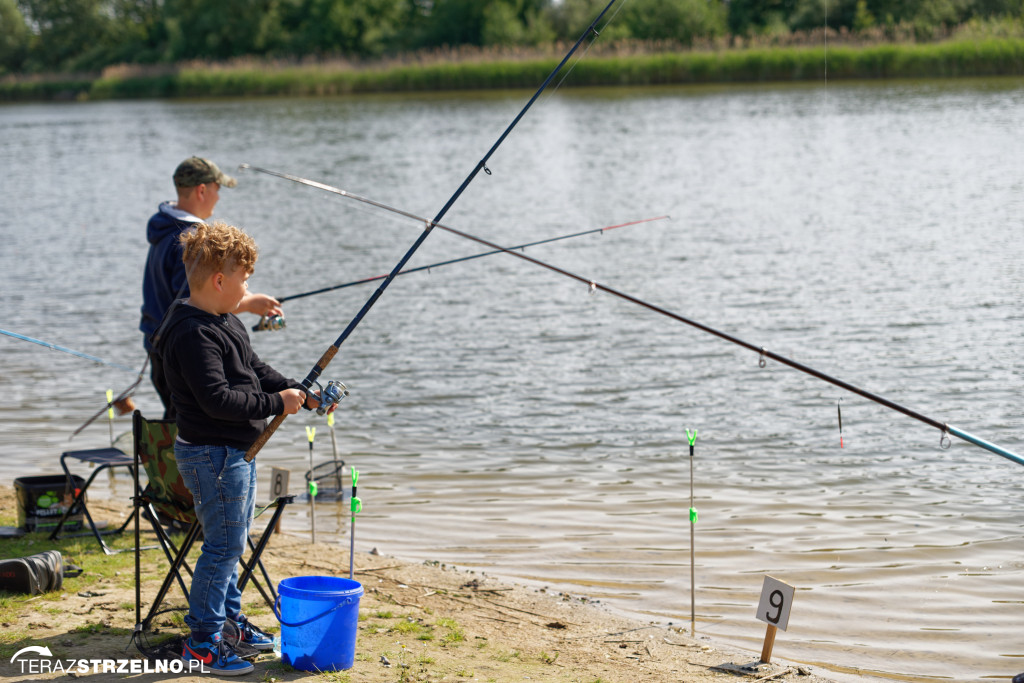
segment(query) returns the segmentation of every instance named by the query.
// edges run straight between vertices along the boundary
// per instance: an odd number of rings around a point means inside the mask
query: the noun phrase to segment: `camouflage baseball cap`
[[[173,175],[175,186],[184,188],[197,186],[201,184],[215,182],[224,187],[232,188],[238,184],[236,179],[223,173],[213,161],[194,156],[180,163]]]

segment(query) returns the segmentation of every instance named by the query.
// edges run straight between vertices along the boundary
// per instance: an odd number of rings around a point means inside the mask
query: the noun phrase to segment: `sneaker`
[[[240,641],[256,650],[263,651],[272,650],[274,640],[272,636],[250,622],[243,613],[234,621],[241,635]],[[228,621],[232,621],[229,617]]]
[[[212,672],[227,676],[241,675],[254,671],[254,665],[238,657],[230,647],[223,639],[220,633],[214,633],[209,640],[201,643],[195,643],[190,636],[184,641],[182,659],[186,662],[193,660],[201,661],[206,670]]]

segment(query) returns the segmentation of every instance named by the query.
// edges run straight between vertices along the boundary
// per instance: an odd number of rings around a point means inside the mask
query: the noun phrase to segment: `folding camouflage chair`
[[[181,575],[182,568],[191,576],[192,570],[186,558],[202,529],[194,510],[193,499],[178,470],[174,455],[176,427],[172,420],[146,420],[138,410],[133,413],[133,427],[135,470],[135,523],[136,547],[139,551],[139,511],[150,521],[171,566],[145,618],[141,618],[141,589],[139,552],[136,553],[136,625],[132,638],[143,654],[156,658],[180,654],[181,647],[173,643],[158,643],[147,636],[153,619],[160,614],[182,608],[160,609],[173,583],[178,582],[187,603],[188,589]],[[270,578],[260,558],[286,505],[293,502],[294,496],[281,496],[265,507],[257,507],[256,516],[269,509],[274,509],[272,517],[256,544],[248,540],[251,553],[249,561],[241,560],[242,570],[239,576],[239,587],[244,590],[250,578],[269,606],[273,607],[277,596]],[[166,530],[165,525],[185,532],[180,547],[176,546]],[[144,469],[149,479],[148,485],[142,491],[138,477],[140,467]],[[253,574],[258,566],[269,593]]]

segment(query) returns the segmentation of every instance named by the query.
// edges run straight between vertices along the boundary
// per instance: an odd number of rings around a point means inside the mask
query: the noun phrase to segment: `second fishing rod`
[[[512,249],[506,248],[487,240],[434,221],[432,226],[465,239],[505,253],[588,285],[591,292],[601,291],[642,307],[757,353],[760,367],[765,367],[767,360],[773,360],[903,414],[940,430],[940,445],[948,448],[949,434],[1024,466],[1024,457],[1014,452],[931,417],[787,357],[671,311],[662,307],[567,270]],[[318,182],[295,176],[264,170],[262,172],[323,190],[421,222],[427,220],[410,212]]]
[[[547,238],[513,246],[506,248],[512,250],[522,250],[526,248],[592,234],[602,234],[611,230],[644,224],[669,219],[667,215],[643,219]],[[275,297],[279,303],[313,296],[354,286],[366,284],[384,279],[388,274],[384,274],[290,295]],[[502,249],[486,251],[402,270],[396,275],[405,275],[425,271],[501,253]],[[262,316],[259,322],[251,327],[254,332],[279,330],[285,327],[283,316],[268,317]],[[239,169],[249,169],[267,174],[294,180],[296,176],[290,176],[265,169],[242,164]]]
[[[600,35],[596,27],[618,0],[611,0],[588,26],[523,107],[440,210],[432,221],[426,223],[426,227],[336,340],[324,353],[301,382],[307,391],[313,386],[334,357],[343,343],[347,339],[413,255],[431,233],[433,228],[446,214],[480,172],[491,173],[487,166],[487,162],[584,42],[591,36]],[[245,460],[251,462],[284,421],[286,414],[280,414],[275,417],[246,453]]]

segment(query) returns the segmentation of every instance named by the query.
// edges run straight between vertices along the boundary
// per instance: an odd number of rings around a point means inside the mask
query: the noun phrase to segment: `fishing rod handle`
[[[251,462],[259,452],[272,435],[283,422],[286,415],[283,413],[274,417],[274,418],[264,431],[250,447],[245,456],[245,462]]]
[[[273,434],[280,426],[286,418],[286,414],[280,414],[275,417],[260,436],[250,447],[245,456],[245,462],[251,462]],[[332,345],[318,361],[309,374],[302,382],[307,392],[321,372],[326,368],[338,351],[338,346]]]

